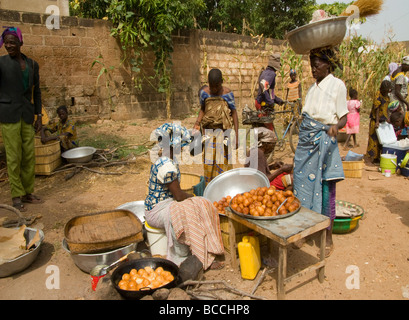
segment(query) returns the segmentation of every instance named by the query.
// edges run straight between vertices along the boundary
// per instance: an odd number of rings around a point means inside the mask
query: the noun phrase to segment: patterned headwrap
[[[190,143],[192,139],[190,132],[184,127],[178,124],[174,123],[166,123],[155,129],[154,133],[157,138],[160,147],[163,148],[170,146],[174,148],[178,147],[182,148]]]
[[[19,40],[22,46],[23,42],[23,39],[21,30],[17,27],[2,27],[5,28],[5,29],[2,34],[0,40],[0,49],[3,45],[5,36],[10,34],[16,36]]]
[[[310,60],[315,57],[317,57],[322,60],[326,61],[330,64],[331,68],[331,72],[333,72],[337,67],[343,70],[343,67],[338,57],[334,48],[332,47],[322,47],[324,48],[319,48],[311,50],[310,53]]]

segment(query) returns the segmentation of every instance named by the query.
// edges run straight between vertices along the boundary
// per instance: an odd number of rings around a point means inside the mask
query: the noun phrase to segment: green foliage
[[[106,10],[109,5],[110,0],[91,0],[93,1],[85,0],[69,0],[70,15],[74,16],[78,16],[86,18],[94,18],[101,19],[106,17]]]
[[[132,76],[135,82],[136,87],[141,87],[140,77],[140,73],[143,62],[143,54],[147,49],[152,50],[155,56],[154,68],[155,76],[151,77],[150,81],[156,81],[158,91],[166,94],[168,117],[170,116],[171,74],[170,69],[172,64],[171,55],[173,51],[172,33],[183,28],[193,26],[193,14],[200,6],[203,1],[199,0],[190,1],[186,0],[112,0],[107,10],[109,19],[112,20],[113,26],[111,34],[119,40],[125,53],[125,58],[130,65]]]
[[[283,39],[286,32],[300,26],[308,23],[312,16],[312,10],[315,0],[268,0],[264,1],[259,1],[254,14],[254,19],[250,24],[257,34],[264,34],[264,36],[276,39]]]
[[[241,0],[204,0],[206,8],[196,16],[197,25],[202,29],[251,35],[262,35],[281,40],[284,36],[285,32],[307,23],[311,18],[313,10],[315,4],[315,0],[265,0],[261,1]]]
[[[338,16],[350,5],[355,1],[351,1],[350,3],[336,2],[335,2],[331,4],[322,4],[314,6],[314,11],[318,9],[324,10],[326,12],[330,15],[333,16]]]

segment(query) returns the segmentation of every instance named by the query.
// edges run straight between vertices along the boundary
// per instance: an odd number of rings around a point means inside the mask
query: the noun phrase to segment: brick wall
[[[76,120],[91,121],[110,118],[116,120],[144,118],[166,118],[166,106],[165,95],[158,93],[150,81],[143,80],[142,91],[135,89],[128,67],[122,64],[122,53],[116,40],[110,36],[110,23],[107,21],[61,16],[59,29],[47,29],[45,22],[49,15],[5,10],[0,10],[0,25],[13,25],[22,28],[24,43],[21,51],[39,63],[43,104],[51,117],[55,116],[55,109],[62,104],[66,104],[69,108],[71,116]],[[184,116],[197,111],[198,103],[197,93],[202,84],[206,83],[208,71],[212,68],[219,68],[223,71],[225,84],[234,91],[239,109],[246,104],[253,106],[259,72],[267,63],[269,55],[274,52],[283,52],[283,42],[278,40],[254,38],[247,36],[196,30],[182,30],[173,36],[174,44],[172,76],[173,93],[171,100],[171,112],[174,117]],[[154,56],[148,53],[144,59],[143,74],[152,75]],[[277,79],[277,92],[280,92],[281,79]],[[0,55],[7,54],[2,47]],[[99,61],[91,68],[95,60]],[[106,71],[98,78],[101,71]]]

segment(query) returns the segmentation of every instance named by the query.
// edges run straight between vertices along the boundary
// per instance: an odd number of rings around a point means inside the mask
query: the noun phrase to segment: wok
[[[157,290],[162,288],[166,288],[170,289],[176,286],[179,279],[179,269],[177,265],[170,261],[165,259],[159,258],[144,258],[140,259],[128,261],[121,264],[114,270],[111,277],[111,281],[114,287],[121,296],[126,299],[138,300],[147,295],[151,295]],[[171,272],[174,278],[174,280],[164,286],[154,289],[150,289],[135,291],[123,290],[119,288],[118,284],[121,279],[124,273],[129,273],[133,269],[139,270],[148,266],[154,269],[161,267],[167,271]]]

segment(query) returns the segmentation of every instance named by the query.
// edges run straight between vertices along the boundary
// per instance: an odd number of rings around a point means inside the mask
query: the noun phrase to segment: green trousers
[[[8,175],[11,191],[12,198],[18,197],[33,193],[34,189],[35,175],[35,146],[34,142],[35,132],[33,125],[25,123],[21,118],[20,122],[14,123],[1,123],[2,135],[5,147]]]

